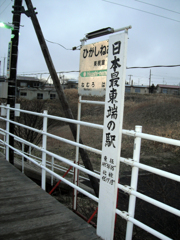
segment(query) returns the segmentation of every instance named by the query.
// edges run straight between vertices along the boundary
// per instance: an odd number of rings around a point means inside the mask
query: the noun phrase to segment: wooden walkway
[[[95,233],[95,229],[51,196],[47,193],[8,162],[4,158],[0,156],[0,239],[3,240],[13,239],[11,240],[22,239],[33,239],[54,240],[58,239],[69,240],[77,239],[79,240],[100,239]]]

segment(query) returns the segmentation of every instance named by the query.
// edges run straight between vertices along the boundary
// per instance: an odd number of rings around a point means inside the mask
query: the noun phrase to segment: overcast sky
[[[132,25],[132,29],[129,30],[128,50],[127,57],[127,67],[136,67],[160,65],[180,65],[180,0],[144,0],[140,1],[132,0],[112,0],[111,1],[95,0],[32,0],[33,5],[38,13],[37,17],[41,26],[45,39],[58,43],[69,49],[80,44],[80,40],[84,37],[86,33],[107,27],[111,27],[116,29],[130,25]],[[31,20],[22,13],[19,43],[18,68],[18,75],[25,74],[47,73],[48,72]],[[75,71],[79,71],[79,64],[80,50],[75,51],[67,50],[58,45],[47,42],[48,47],[54,63],[57,72]],[[157,84],[167,84],[176,85],[180,83],[180,66],[173,68],[151,68],[152,79],[152,83]],[[126,80],[129,81],[129,74],[136,84],[143,84],[145,85],[149,83],[149,75],[150,69],[127,69],[126,74]],[[0,46],[1,76],[3,72],[4,57],[7,57],[8,42],[10,41],[11,31],[6,29],[0,28]],[[8,22],[12,23],[12,7],[15,1],[7,0],[0,0],[0,21]],[[63,73],[66,77],[78,79],[78,73]],[[86,44],[108,39],[108,35],[97,39],[87,41]],[[46,78],[49,76],[44,74],[41,77]],[[22,4],[26,7],[25,0]],[[162,7],[159,8],[151,5]]]

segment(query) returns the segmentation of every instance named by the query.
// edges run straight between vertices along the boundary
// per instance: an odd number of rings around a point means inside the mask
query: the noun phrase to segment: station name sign
[[[79,76],[78,91],[79,95],[83,95],[88,96],[86,95],[97,96],[104,96],[105,94],[106,88],[107,66],[108,54],[109,42],[110,41],[107,40],[99,42],[92,44],[86,45],[81,48],[80,55],[80,71]]]

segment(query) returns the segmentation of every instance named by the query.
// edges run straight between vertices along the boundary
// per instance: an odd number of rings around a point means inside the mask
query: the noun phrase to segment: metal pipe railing
[[[176,146],[180,146],[180,141],[175,139],[172,139],[164,137],[157,136],[149,134],[141,133],[136,132],[132,130],[122,130],[122,132],[125,136],[126,135],[134,137],[140,137],[142,139],[151,140],[149,141],[154,141],[158,142],[172,145]]]
[[[141,163],[136,162],[135,163],[133,159],[128,159],[120,157],[120,161],[126,164],[131,166],[135,166],[146,171],[148,171],[164,177],[174,180],[178,182],[180,182],[180,176],[172,173],[170,173],[166,171],[162,170],[149,166],[146,165]]]
[[[28,156],[24,154],[20,151],[13,147],[9,145],[9,147],[15,151],[16,151],[21,155],[28,159],[28,160],[32,162],[38,166],[43,169],[47,172],[51,174],[58,179],[61,180],[71,187],[76,189],[83,194],[97,202],[99,201],[99,199],[93,195],[79,187],[67,180],[62,177],[56,173],[52,171],[49,169]],[[2,142],[1,138],[0,141],[1,142]],[[6,142],[5,145],[7,145]],[[86,170],[85,168],[84,170]],[[77,165],[76,166],[77,168]]]
[[[16,122],[9,119],[10,110],[17,110],[8,106],[2,106],[7,109],[6,118],[0,117],[4,121],[6,121],[6,130],[0,128],[1,132],[7,137],[4,141],[0,139],[0,143],[3,143],[6,147],[6,159],[9,160],[8,151],[9,153],[9,148],[13,149],[16,153],[22,156],[22,171],[24,171],[24,157],[42,169],[42,188],[45,189],[46,174],[47,172],[51,174],[51,183],[54,177],[64,182],[75,189],[76,193],[78,191],[89,197],[98,203],[98,198],[79,187],[77,183],[75,184],[65,179],[54,171],[54,169],[60,169],[54,162],[55,159],[63,162],[75,168],[77,173],[79,170],[100,180],[100,175],[83,167],[78,164],[78,155],[77,153],[79,148],[83,148],[101,155],[102,151],[91,147],[80,144],[77,137],[77,142],[65,139],[47,132],[47,123],[48,119],[52,119],[70,123],[89,127],[100,129],[104,129],[103,125],[89,123],[80,121],[80,116],[79,120],[67,119],[65,118],[48,115],[46,111],[43,113],[37,113],[18,109],[19,112],[36,115],[42,117],[44,120],[43,129],[39,130]],[[144,139],[172,145],[176,146],[180,146],[180,141],[178,140],[141,133],[136,127],[135,131],[126,130],[122,129],[122,134],[129,136],[134,137],[134,148],[133,159],[127,159],[119,156],[119,161],[124,163],[132,167],[132,174],[130,186],[124,186],[120,184],[117,184],[118,188],[130,195],[129,208],[127,213],[116,209],[116,213],[127,220],[126,240],[132,238],[133,224],[137,225],[146,231],[161,239],[171,239],[133,218],[134,217],[136,198],[137,197],[162,209],[172,213],[177,216],[180,216],[180,210],[179,210],[145,195],[137,192],[138,170],[141,169],[170,179],[175,181],[180,182],[180,176],[175,174],[146,165],[139,162],[140,156],[141,139]],[[76,147],[76,160],[75,164],[72,160],[67,159],[49,151],[46,149],[47,137],[49,137],[72,145]],[[36,132],[43,135],[43,139],[42,148],[21,138],[9,132],[9,123],[12,123],[16,125]],[[24,153],[24,144],[28,145],[42,152],[42,161],[38,161],[37,157],[32,158],[31,149],[28,155]],[[22,149],[21,151],[9,145],[9,136],[13,136],[16,141],[22,142]],[[80,97],[79,103],[97,104],[104,105],[104,102],[82,100]],[[46,155],[49,155],[53,160],[52,162],[47,162]],[[77,175],[76,181],[78,181],[78,177]],[[80,133],[80,127],[78,131]],[[63,172],[63,166],[61,170]]]
[[[159,238],[159,239],[168,240],[172,240],[172,239],[157,231],[144,224],[137,220],[129,216],[127,212],[118,210],[119,209],[116,209],[116,213],[121,217],[127,221],[133,222],[132,223],[146,231]]]
[[[96,174],[96,173],[82,167],[78,165],[77,165],[72,161],[58,155],[42,148],[36,145],[26,141],[21,138],[20,138],[16,136],[17,140],[18,139],[19,139],[26,144],[29,143],[32,147],[37,149],[41,151],[46,153],[48,155],[52,157],[56,158],[56,159],[68,164],[69,165],[79,169],[80,170],[84,172],[89,175],[90,175],[99,179],[100,177],[100,175]],[[13,134],[9,133],[9,135],[14,136]],[[7,144],[6,145],[7,147]]]
[[[125,186],[120,184],[118,184],[118,188],[120,189],[126,193],[127,193],[131,196],[132,195],[138,197],[138,198],[143,200],[158,207],[175,215],[179,217],[180,217],[180,210],[179,210],[168,205],[154,199],[138,192],[133,189],[129,186]]]

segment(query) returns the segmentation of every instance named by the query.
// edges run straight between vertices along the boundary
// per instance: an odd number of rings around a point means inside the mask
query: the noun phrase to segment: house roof
[[[127,87],[140,88],[149,88],[149,86],[147,85],[130,85],[126,84],[125,86]]]
[[[74,79],[68,79],[68,83],[74,83],[78,84],[78,80]]]
[[[37,82],[43,81],[39,79],[34,77],[21,76],[17,76],[17,80],[31,81],[39,81]]]
[[[178,89],[180,88],[180,86],[172,85],[164,85],[158,84],[157,87],[164,88]]]

